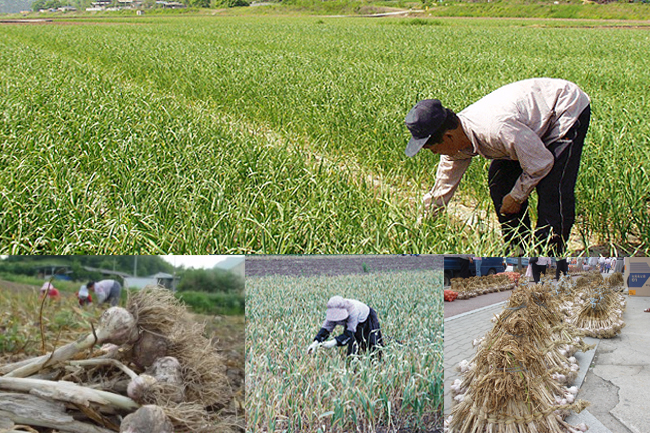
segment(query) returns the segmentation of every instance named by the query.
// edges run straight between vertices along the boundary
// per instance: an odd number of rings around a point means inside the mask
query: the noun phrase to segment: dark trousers
[[[586,106],[576,122],[564,137],[550,144],[547,148],[554,156],[554,164],[552,169],[536,186],[538,197],[538,220],[534,240],[545,245],[547,241],[553,255],[560,255],[564,252],[575,218],[575,189],[582,151],[590,120],[590,107]],[[528,200],[522,203],[520,213],[503,216],[499,212],[504,197],[509,194],[523,171],[518,161],[508,160],[493,160],[490,166],[488,175],[490,194],[496,210],[505,242],[513,249],[530,243],[531,223],[528,211]]]
[[[547,265],[538,265],[535,263],[532,264],[532,268],[533,278],[535,283],[539,283],[541,276],[541,274],[546,274]]]
[[[559,281],[560,274],[563,273],[566,277],[568,274],[568,266],[567,259],[559,259],[557,260],[556,261],[556,274],[555,279]]]
[[[379,323],[376,312],[371,308],[367,319],[363,322],[358,324],[355,334],[355,338],[348,343],[347,355],[349,356],[358,353],[360,349],[363,353],[367,350],[374,351],[379,346],[383,346],[383,340],[380,329]]]
[[[111,306],[118,306],[121,295],[121,290],[122,288],[120,283],[116,281],[115,281],[112,287],[109,295],[105,301],[106,303],[110,302]]]
[[[470,260],[466,258],[460,258],[459,261],[460,267],[459,274],[460,278],[469,278],[470,274],[469,266]]]

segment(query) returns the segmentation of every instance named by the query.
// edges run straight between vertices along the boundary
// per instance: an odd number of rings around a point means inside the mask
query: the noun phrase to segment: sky
[[[244,257],[242,256],[214,255],[160,255],[164,260],[175,266],[185,266],[185,268],[193,268],[197,269],[204,268],[212,268],[217,263],[229,257]]]

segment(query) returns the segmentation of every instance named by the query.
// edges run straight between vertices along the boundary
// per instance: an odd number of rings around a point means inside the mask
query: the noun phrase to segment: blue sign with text
[[[643,287],[650,278],[650,266],[648,263],[640,262],[635,263],[633,261],[630,265],[630,272],[628,280],[628,286],[632,288],[639,288]]]

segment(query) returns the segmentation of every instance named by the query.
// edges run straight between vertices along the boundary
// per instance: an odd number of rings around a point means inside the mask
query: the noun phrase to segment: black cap
[[[417,103],[406,116],[405,121],[407,127],[411,133],[412,137],[407,146],[405,152],[407,156],[412,157],[420,150],[431,136],[437,132],[444,123],[447,117],[447,111],[439,100],[435,99],[426,99]]]

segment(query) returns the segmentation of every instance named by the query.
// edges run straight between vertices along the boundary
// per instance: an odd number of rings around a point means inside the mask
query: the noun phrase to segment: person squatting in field
[[[80,307],[81,306],[89,305],[92,301],[92,297],[89,292],[87,286],[88,285],[82,285],[77,293],[77,296]]]
[[[89,291],[96,293],[97,297],[97,303],[100,304],[110,302],[111,306],[117,306],[119,302],[121,293],[121,284],[114,280],[108,279],[96,282],[90,281],[86,286]]]
[[[59,291],[48,281],[43,284],[40,289],[40,296],[43,297],[47,295],[48,297],[57,299],[61,296],[60,295]]]
[[[406,155],[411,157],[424,148],[441,155],[434,187],[424,197],[425,216],[436,214],[449,203],[473,157],[479,155],[492,160],[488,173],[489,188],[505,241],[514,251],[530,241],[531,223],[527,210],[529,196],[535,188],[538,195],[538,220],[534,238],[540,243],[550,240],[549,248],[559,256],[564,252],[575,218],[575,188],[583,146],[590,119],[590,97],[575,84],[561,79],[535,78],[509,84],[494,91],[458,113],[442,106],[439,100],[429,99],[418,102],[406,117],[406,124],[412,136],[406,148]]]
[[[344,298],[340,296],[332,296],[327,303],[326,319],[307,351],[308,354],[314,352],[318,347],[331,348],[337,346],[347,346],[347,356],[358,354],[359,350],[372,352],[379,347],[384,346],[376,311],[358,300]],[[337,325],[344,326],[344,333],[331,340],[325,341]]]

